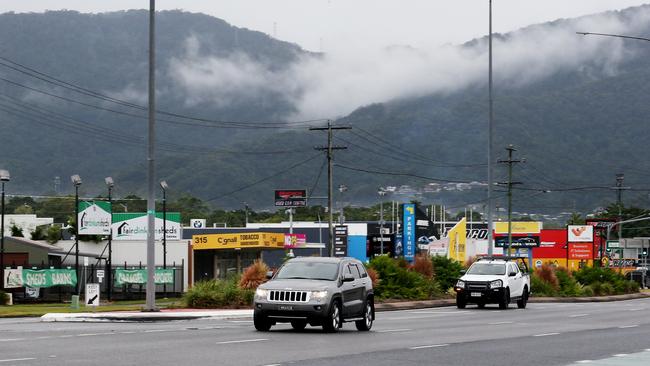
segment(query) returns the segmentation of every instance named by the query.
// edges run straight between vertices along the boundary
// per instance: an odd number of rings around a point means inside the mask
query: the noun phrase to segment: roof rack
[[[528,257],[520,256],[496,256],[492,255],[494,256],[481,256],[476,259],[479,260],[501,260],[508,261],[520,259],[528,259]]]

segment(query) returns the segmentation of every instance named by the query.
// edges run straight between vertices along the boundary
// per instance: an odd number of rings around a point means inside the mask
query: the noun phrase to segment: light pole
[[[492,200],[493,178],[492,148],[493,140],[493,97],[492,52],[492,0],[489,0],[489,73],[488,77],[489,85],[488,91],[489,103],[488,139],[488,147],[487,151],[488,165],[488,172],[487,176],[488,180],[487,195],[487,199],[488,249],[488,256],[493,254],[493,217],[492,208],[493,204]]]
[[[167,252],[166,247],[166,192],[168,188],[168,183],[164,180],[160,182],[160,186],[162,190],[163,196],[162,202],[163,206],[163,236],[162,240],[163,244],[163,269],[166,269],[166,256]],[[166,298],[166,284],[163,285],[164,289],[163,289]]]
[[[147,268],[146,299],[146,303],[144,311],[157,311],[155,304],[156,289],[154,276],[155,272],[155,165],[154,161],[155,157],[155,57],[155,0],[150,0],[149,15],[149,40],[148,95],[148,116],[147,171],[147,254],[146,258]]]
[[[106,273],[107,281],[107,300],[109,301],[111,300],[112,280],[112,226],[108,237],[108,257]],[[112,190],[114,186],[114,182],[111,176],[104,179],[108,189],[108,193],[109,213],[111,216],[111,226],[112,224]]]
[[[342,204],[339,200],[340,211],[339,222],[340,225],[344,225],[343,224],[345,220],[344,213],[344,209]],[[340,184],[338,188],[339,192],[340,192],[339,199],[342,199],[342,194],[348,190],[348,187],[345,185],[344,184]]]
[[[383,210],[383,198],[386,194],[386,192],[383,187],[379,187],[378,193],[380,197],[380,238],[381,242],[380,249],[380,253],[383,257],[384,253],[383,226],[384,225]]]
[[[79,224],[80,226],[78,215],[79,217],[79,196],[78,194],[79,190],[79,186],[83,183],[79,175],[76,174],[71,176],[71,180],[75,188],[75,270],[77,278],[76,295],[80,295],[79,258]]]
[[[10,182],[10,173],[6,170],[0,170],[0,179],[2,188],[1,193],[1,212],[0,235],[0,273],[2,277],[0,285],[4,290],[4,226],[5,204],[5,182]]]

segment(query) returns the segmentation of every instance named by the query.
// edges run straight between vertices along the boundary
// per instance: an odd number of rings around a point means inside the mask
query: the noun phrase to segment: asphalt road
[[[347,324],[338,334],[325,334],[318,328],[308,328],[302,332],[293,331],[288,325],[280,325],[265,333],[254,331],[251,319],[233,320],[202,320],[146,323],[43,323],[35,319],[0,319],[0,365],[186,365],[414,365],[567,365],[588,363],[614,365],[650,365],[650,299],[597,303],[529,304],[528,309],[518,310],[513,304],[509,310],[498,310],[495,306],[480,310],[472,306],[462,311],[452,307],[378,313],[372,332],[357,332],[353,324]]]

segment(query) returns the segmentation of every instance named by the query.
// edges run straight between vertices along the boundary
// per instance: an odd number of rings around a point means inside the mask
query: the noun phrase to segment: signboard
[[[447,233],[447,237],[449,241],[449,258],[453,259],[460,262],[464,262],[467,258],[466,257],[466,245],[467,241],[466,230],[466,220],[467,219],[463,218]]]
[[[348,231],[347,226],[334,226],[334,257],[343,257],[347,256]]]
[[[270,248],[283,249],[285,241],[285,234],[281,233],[255,232],[246,232],[244,233],[212,234],[194,235],[192,237],[193,246],[194,250],[219,249],[234,249],[257,248]]]
[[[112,230],[113,236],[113,240],[127,240],[142,241],[147,239],[148,221],[146,213],[115,213],[113,216]],[[169,240],[181,240],[180,234],[181,228],[179,212],[166,212],[166,238]],[[163,236],[163,212],[155,212],[155,240],[162,240]]]
[[[85,291],[85,306],[90,306],[94,307],[99,306],[100,298],[100,285],[95,283],[86,284]]]
[[[190,227],[195,229],[204,228],[206,227],[206,219],[191,219],[190,222]]]
[[[130,270],[126,269],[115,269],[115,285],[120,286],[126,284],[147,284],[147,269],[134,269]],[[155,269],[154,276],[154,282],[157,284],[174,284],[174,269]]]
[[[403,251],[403,239],[402,234],[397,233],[396,235],[395,233],[395,243],[393,253],[393,257],[397,258],[403,256],[404,252]]]
[[[306,207],[306,199],[307,197],[306,190],[275,190],[275,206],[280,207]]]
[[[511,248],[531,248],[540,246],[540,236],[519,236],[517,237],[512,237]],[[496,236],[495,239],[495,247],[508,247],[508,236]]]
[[[536,234],[541,232],[542,222],[530,221],[531,222],[524,221],[526,222],[511,222],[511,233],[516,234]],[[508,234],[508,222],[494,222],[494,230],[496,234]]]
[[[77,221],[79,225],[78,231],[80,235],[111,235],[111,205],[109,202],[99,201],[79,201],[78,212],[79,210]]]
[[[432,241],[428,246],[428,249],[429,255],[434,256],[447,256],[449,249],[449,239],[450,238],[447,237]]]
[[[593,242],[593,232],[594,226],[588,225],[568,225],[568,242]]]
[[[4,269],[4,278],[3,280],[4,284],[4,288],[18,288],[23,287],[22,269]]]
[[[105,276],[105,271],[103,270],[97,270],[96,272],[96,276],[98,280],[99,283],[102,283]]]
[[[414,259],[416,247],[415,238],[416,231],[415,226],[415,204],[403,204],[403,230],[404,252],[404,258],[408,261],[413,261]]]
[[[301,248],[305,247],[307,242],[306,235],[307,234],[285,234],[284,237],[284,248],[286,249]]]
[[[618,240],[608,240],[607,243],[607,249],[614,249],[621,248],[620,243]]]
[[[593,258],[593,243],[569,243],[568,254],[570,260],[589,260]]]
[[[77,276],[75,270],[71,269],[46,269],[40,270],[22,269],[22,278],[23,286],[35,288],[43,288],[55,286],[76,286],[77,282]]]

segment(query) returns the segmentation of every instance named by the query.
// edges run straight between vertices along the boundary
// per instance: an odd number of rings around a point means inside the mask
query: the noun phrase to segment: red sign
[[[589,260],[593,258],[593,243],[569,243],[569,260]]]

